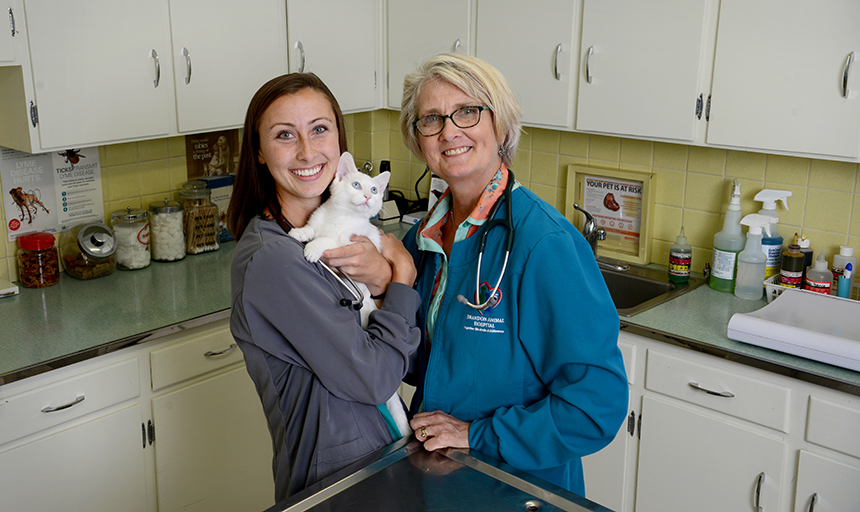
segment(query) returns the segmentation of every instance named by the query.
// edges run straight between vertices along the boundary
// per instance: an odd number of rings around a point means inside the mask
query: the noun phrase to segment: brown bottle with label
[[[804,268],[805,264],[805,256],[800,250],[797,233],[795,233],[793,241],[787,250],[783,252],[782,256],[779,280],[779,284],[786,287],[797,288],[801,288]]]

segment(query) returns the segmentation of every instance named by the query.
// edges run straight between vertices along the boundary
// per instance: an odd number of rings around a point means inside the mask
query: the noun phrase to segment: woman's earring
[[[500,146],[498,153],[501,157],[503,157],[505,156],[507,151],[506,150],[504,147],[505,146]]]

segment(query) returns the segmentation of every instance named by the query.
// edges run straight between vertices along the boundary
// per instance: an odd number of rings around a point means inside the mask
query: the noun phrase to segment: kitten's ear
[[[348,152],[344,152],[341,156],[338,165],[337,172],[336,176],[339,181],[350,172],[357,170],[355,164],[353,156]]]
[[[380,191],[383,191],[389,182],[391,173],[388,171],[384,171],[379,174],[373,178],[374,184],[378,187]]]

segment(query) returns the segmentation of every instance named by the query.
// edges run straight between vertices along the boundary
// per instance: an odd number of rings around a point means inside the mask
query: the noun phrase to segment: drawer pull
[[[223,350],[215,352],[216,351],[208,351],[203,355],[206,357],[216,357],[226,355],[233,351],[237,348],[237,344],[231,344],[229,347]]]
[[[758,475],[757,479],[755,495],[755,512],[763,512],[763,508],[760,505],[761,490],[762,484],[765,479],[765,474],[766,473],[762,472]]]
[[[55,407],[48,406],[40,410],[43,413],[48,413],[55,412],[67,409],[75,405],[84,401],[86,396],[80,395],[73,401],[67,404],[61,406]]]
[[[708,389],[700,386],[697,382],[689,382],[689,386],[695,389],[706,393],[711,395],[728,398],[731,398],[735,396],[734,394],[728,391],[721,391],[723,392],[713,391]]]

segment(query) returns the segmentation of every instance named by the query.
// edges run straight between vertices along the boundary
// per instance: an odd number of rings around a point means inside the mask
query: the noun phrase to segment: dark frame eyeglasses
[[[460,128],[469,128],[475,126],[480,122],[481,116],[481,112],[485,110],[493,110],[487,106],[464,106],[454,111],[448,115],[433,114],[421,117],[412,123],[414,128],[423,136],[427,137],[436,135],[442,132],[447,118],[451,119],[454,125]]]

